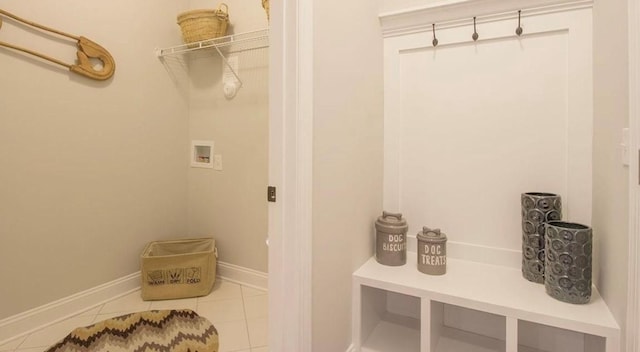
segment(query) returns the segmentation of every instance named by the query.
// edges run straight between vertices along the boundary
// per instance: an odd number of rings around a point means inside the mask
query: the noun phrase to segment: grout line
[[[91,324],[94,324],[98,322],[97,320],[100,315],[101,310],[104,308],[105,304],[101,304],[98,309],[96,314],[93,317]]]
[[[33,332],[30,333],[25,335],[24,336],[21,342],[17,345],[13,351],[18,351],[21,346],[25,343],[27,339]]]
[[[251,338],[248,326],[248,321],[246,309],[243,285],[240,285],[240,291],[242,301],[243,309],[243,313],[244,317],[245,327],[247,334],[249,345],[249,350],[253,349],[252,348]]]
[[[92,324],[96,323],[96,319],[98,318],[100,312],[103,308],[105,304],[101,304],[97,310],[95,316],[94,314],[91,321],[91,325]]]

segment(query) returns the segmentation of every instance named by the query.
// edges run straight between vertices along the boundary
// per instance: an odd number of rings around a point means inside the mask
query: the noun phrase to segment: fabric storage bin
[[[217,251],[214,238],[200,238],[194,239],[159,241],[150,242],[145,248],[141,256],[142,300],[157,300],[183,298],[202,296],[209,294],[215,281],[217,260]]]

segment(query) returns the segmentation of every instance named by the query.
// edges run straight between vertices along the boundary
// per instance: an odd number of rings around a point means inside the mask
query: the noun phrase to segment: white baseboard
[[[39,329],[91,309],[108,301],[136,290],[140,288],[140,271],[96,287],[69,296],[13,316],[0,320],[0,345]]]
[[[266,273],[224,262],[218,261],[217,266],[217,276],[225,280],[256,288],[263,290],[267,290],[268,286],[268,274]]]
[[[127,294],[140,288],[141,284],[140,271],[104,284],[72,295],[13,316],[0,320],[0,346],[12,340],[23,336],[32,332],[94,308],[109,301]],[[268,274],[224,262],[217,262],[217,276],[225,280],[264,290],[268,289]]]
[[[347,352],[357,352],[355,347],[352,343],[346,351]]]

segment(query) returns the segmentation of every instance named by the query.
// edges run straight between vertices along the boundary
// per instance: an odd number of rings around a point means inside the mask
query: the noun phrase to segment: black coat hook
[[[473,17],[474,28],[474,32],[472,36],[472,39],[475,41],[477,41],[479,37],[479,36],[476,29],[476,17]]]
[[[432,43],[435,48],[438,44],[438,39],[436,38],[435,29],[435,23],[433,24],[432,25],[433,38]]]
[[[523,32],[523,28],[521,26],[521,10],[519,10],[518,13],[518,27],[516,29],[515,33],[519,36],[521,36]]]

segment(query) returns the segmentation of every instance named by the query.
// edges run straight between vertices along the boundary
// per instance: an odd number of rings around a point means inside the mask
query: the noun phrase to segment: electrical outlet
[[[223,167],[222,164],[222,156],[219,154],[215,154],[213,158],[213,169],[215,170],[222,171]]]

